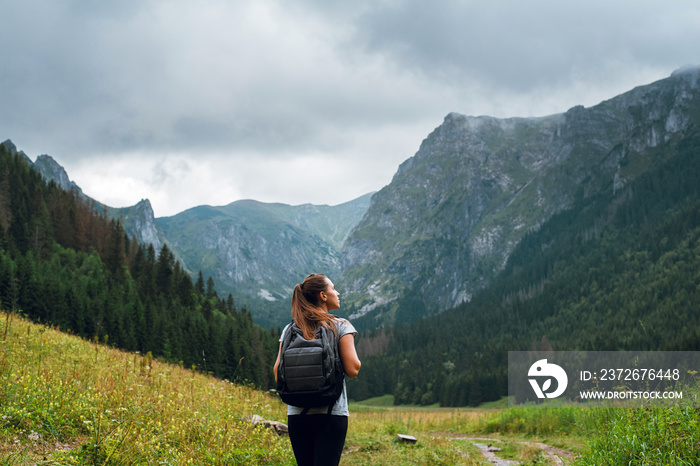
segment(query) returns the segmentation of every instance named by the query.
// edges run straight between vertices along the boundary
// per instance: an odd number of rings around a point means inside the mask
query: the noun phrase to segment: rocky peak
[[[671,75],[671,77],[675,78],[679,77],[683,79],[688,79],[691,84],[696,88],[700,82],[700,66],[694,65],[686,65],[674,71]]]
[[[75,190],[81,194],[82,194],[82,190],[73,182],[70,179],[65,169],[59,164],[49,155],[44,154],[38,156],[33,166],[42,176],[47,181],[52,180],[60,187],[68,191]]]
[[[33,163],[29,157],[22,151],[18,151],[17,148],[13,142],[9,139],[8,139],[0,144],[7,148],[12,155],[17,155],[17,154],[21,155],[30,166],[34,165],[33,164]]]
[[[109,215],[113,217],[121,217],[125,231],[129,234],[136,237],[139,242],[146,245],[152,244],[157,252],[163,245],[156,223],[154,214],[151,203],[148,199],[143,199],[133,206],[124,208],[112,209],[114,211],[109,211]]]

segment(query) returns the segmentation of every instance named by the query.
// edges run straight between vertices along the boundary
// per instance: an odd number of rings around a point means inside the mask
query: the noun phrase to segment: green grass
[[[252,464],[295,465],[288,437],[280,437],[264,427],[255,427],[245,419],[255,413],[269,420],[286,422],[286,408],[276,396],[242,385],[237,385],[159,361],[147,355],[127,353],[66,334],[46,326],[35,324],[13,315],[0,313],[0,465],[143,464]],[[391,395],[351,404],[351,416],[342,465],[487,464],[473,438],[484,438],[501,448],[500,456],[530,464],[553,464],[535,443],[545,443],[580,455],[569,463],[578,465],[659,464],[681,465],[700,464],[700,411],[695,408],[641,409],[560,407],[554,408],[507,408],[506,398],[474,408],[395,407]],[[412,435],[419,439],[415,445],[398,442],[398,433]]]
[[[357,402],[350,401],[351,406],[358,410],[363,410],[364,407],[394,407],[394,396],[390,394],[380,396],[371,398]],[[500,400],[489,402],[485,402],[478,406],[479,409],[504,409],[508,407],[508,398],[503,396]],[[439,408],[439,403],[427,406],[420,406],[427,408]],[[401,407],[417,407],[419,406],[401,405]]]
[[[295,464],[288,440],[278,437],[266,428],[253,426],[245,418],[257,413],[267,419],[284,419],[284,408],[277,398],[245,386],[233,384],[174,365],[164,364],[146,355],[126,353],[0,313],[0,464],[37,464],[41,465],[82,464]]]
[[[700,414],[697,407],[688,408],[646,409],[609,409],[601,413],[591,429],[593,435],[586,455],[579,460],[580,465],[607,465],[630,464],[659,465],[700,465]]]
[[[382,407],[387,407],[394,406],[394,396],[390,394],[385,395],[368,399],[358,402],[353,403],[359,406]]]
[[[484,409],[506,409],[508,406],[508,397],[502,397],[502,398],[496,401],[486,402],[479,405],[479,408]]]

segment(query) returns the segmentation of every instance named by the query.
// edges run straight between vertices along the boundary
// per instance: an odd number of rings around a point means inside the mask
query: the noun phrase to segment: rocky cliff
[[[164,239],[156,224],[156,221],[152,207],[148,199],[143,199],[138,203],[132,207],[107,209],[108,215],[114,218],[121,218],[125,232],[130,235],[135,236],[138,241],[143,244],[152,244],[157,253],[161,248],[164,243]]]
[[[84,195],[80,187],[71,181],[65,169],[50,156],[45,154],[43,155],[39,155],[33,165],[34,169],[38,171],[46,181],[52,180],[60,187],[67,191],[75,191],[82,197],[87,199],[87,196]]]
[[[423,141],[418,152],[400,166],[391,183],[374,196],[366,215],[345,242],[341,256],[347,313],[353,318],[371,322],[371,326],[392,324],[400,307],[411,308],[414,316],[439,312],[465,301],[502,269],[514,247],[527,232],[537,228],[555,213],[567,208],[578,196],[589,196],[604,189],[617,190],[660,160],[673,154],[673,146],[685,136],[697,131],[700,125],[700,68],[690,68],[676,72],[669,78],[638,88],[590,108],[574,107],[565,113],[539,118],[510,118],[473,117],[452,113]]]

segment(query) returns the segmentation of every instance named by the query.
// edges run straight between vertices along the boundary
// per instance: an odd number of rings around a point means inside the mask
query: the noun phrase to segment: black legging
[[[322,414],[288,415],[288,426],[290,439],[297,462],[299,466],[320,466],[337,465],[340,461],[348,426],[348,417]]]

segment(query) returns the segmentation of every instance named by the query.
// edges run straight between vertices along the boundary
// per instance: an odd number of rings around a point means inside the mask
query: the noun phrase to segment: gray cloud
[[[529,116],[564,111],[576,104],[591,105],[637,85],[669,75],[675,68],[698,61],[693,45],[700,42],[700,5],[690,1],[557,2],[550,0],[481,2],[471,1],[307,1],[294,2],[249,0],[234,2],[159,0],[114,2],[27,0],[0,0],[0,103],[0,138],[10,138],[29,155],[50,152],[89,194],[127,205],[149,196],[160,216],[202,203],[227,204],[235,196],[294,203],[318,201],[309,186],[325,192],[329,203],[342,202],[388,183],[399,163],[415,153],[421,140],[451,111],[500,116]],[[316,166],[334,174],[332,179],[315,178],[307,168]]]
[[[428,3],[417,0],[401,2],[388,2],[363,14],[358,20],[359,28],[358,38],[364,38],[367,50],[386,54],[404,67],[415,69],[433,79],[453,84],[473,80],[488,83],[495,89],[507,89],[522,92],[553,86],[566,86],[576,79],[590,80],[625,66],[633,72],[640,67],[676,68],[680,61],[697,59],[694,45],[700,42],[699,9],[693,2],[630,1],[614,2],[595,0],[584,2],[560,2],[548,0],[488,2],[438,0]]]

